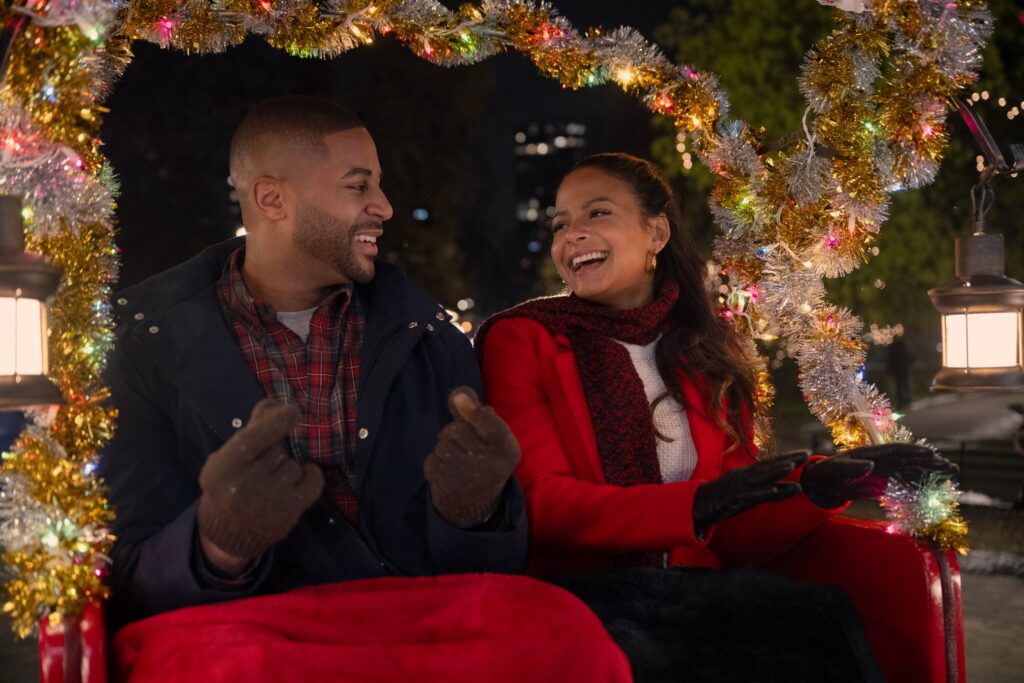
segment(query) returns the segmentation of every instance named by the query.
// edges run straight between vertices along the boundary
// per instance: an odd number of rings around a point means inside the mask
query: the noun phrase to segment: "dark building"
[[[578,122],[544,123],[532,122],[514,135],[514,147],[516,182],[516,221],[521,252],[519,256],[520,268],[531,275],[543,290],[557,284],[557,277],[552,283],[553,269],[548,266],[548,248],[550,244],[550,220],[554,213],[555,193],[559,182],[567,170],[586,155],[587,143],[587,125]]]

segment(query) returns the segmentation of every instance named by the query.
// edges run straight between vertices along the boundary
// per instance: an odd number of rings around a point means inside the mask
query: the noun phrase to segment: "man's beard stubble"
[[[299,250],[328,266],[355,284],[364,284],[372,280],[374,273],[374,265],[372,261],[368,264],[354,252],[354,236],[359,229],[380,229],[380,223],[371,221],[351,225],[307,203],[302,203],[296,218],[294,242]]]

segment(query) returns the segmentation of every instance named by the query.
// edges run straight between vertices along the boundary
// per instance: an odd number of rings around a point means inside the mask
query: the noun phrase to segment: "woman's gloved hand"
[[[257,559],[272,545],[284,539],[293,529],[302,513],[314,503],[323,491],[324,479],[321,470],[312,463],[301,464],[288,456],[280,442],[302,418],[297,406],[266,398],[254,407],[249,422],[208,458],[200,473],[199,482],[203,492],[197,511],[197,525],[200,536],[228,555],[241,560]]]
[[[451,412],[455,419],[441,430],[435,450],[424,461],[424,476],[429,483],[434,507],[447,522],[459,528],[469,528],[485,522],[496,511],[500,495],[520,460],[520,448],[517,440],[505,421],[488,406],[482,406],[475,392],[470,387],[458,387],[450,393],[449,401]]]
[[[832,457],[808,465],[803,471],[800,482],[807,497],[818,506],[827,509],[833,509],[853,500],[877,498],[885,491],[889,478],[896,475],[908,482],[918,481],[928,472],[947,472],[953,475],[957,470],[955,465],[931,449],[924,446],[913,444],[892,443],[858,447]]]
[[[731,470],[719,478],[700,485],[695,493],[693,509],[694,529],[698,536],[703,536],[709,527],[722,519],[738,514],[763,503],[786,499],[800,492],[801,486],[794,482],[779,482],[782,478],[807,461],[809,455],[805,450],[785,454],[775,459],[761,461],[751,465]]]

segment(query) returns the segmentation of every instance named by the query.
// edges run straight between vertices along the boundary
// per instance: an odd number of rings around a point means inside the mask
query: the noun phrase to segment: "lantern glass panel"
[[[944,315],[944,366],[950,368],[992,368],[1017,366],[1020,362],[1020,312],[1011,311],[992,313],[955,314]]]
[[[0,336],[0,375],[45,375],[47,370],[46,353],[46,315],[44,302],[29,298],[0,297],[0,328],[3,332]]]

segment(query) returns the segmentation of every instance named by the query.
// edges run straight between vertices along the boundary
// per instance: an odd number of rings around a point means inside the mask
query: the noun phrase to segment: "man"
[[[177,608],[337,581],[393,575],[419,576],[468,572],[520,572],[525,562],[526,526],[522,494],[512,474],[519,457],[518,446],[504,422],[475,399],[482,386],[470,345],[437,305],[393,266],[377,261],[377,241],[393,211],[381,188],[381,170],[372,137],[351,112],[318,98],[290,97],[267,101],[246,114],[231,143],[230,172],[248,235],[206,249],[193,259],[127,290],[115,299],[121,322],[106,376],[119,414],[118,431],[100,462],[117,515],[113,560],[115,621],[128,621]]]

